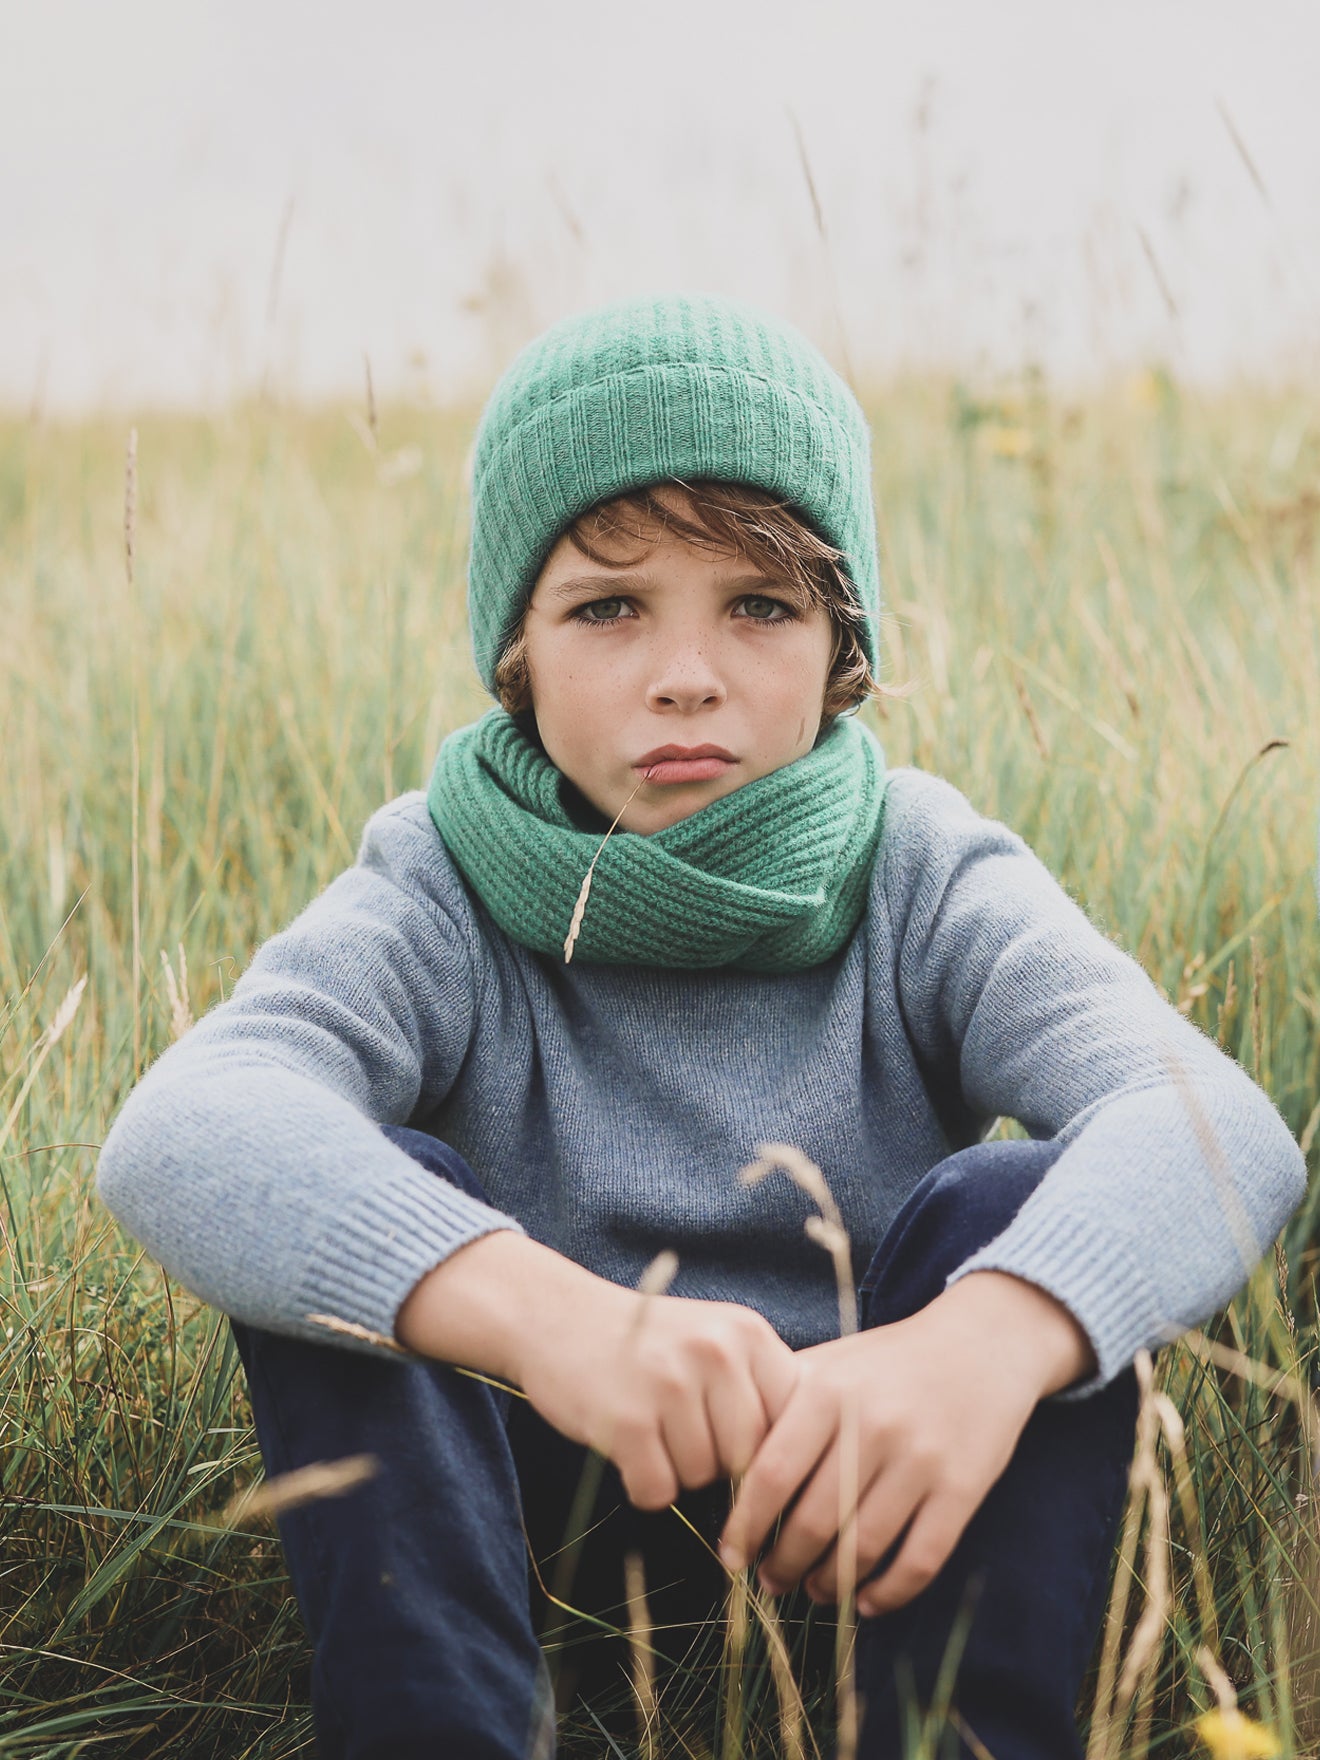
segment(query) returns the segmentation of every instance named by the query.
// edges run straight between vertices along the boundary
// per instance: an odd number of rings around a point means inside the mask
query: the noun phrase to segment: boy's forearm
[[[521,1346],[533,1329],[613,1287],[556,1251],[514,1231],[502,1228],[463,1245],[419,1280],[400,1307],[394,1327],[397,1341],[419,1354],[473,1369],[519,1385],[521,1381]]]

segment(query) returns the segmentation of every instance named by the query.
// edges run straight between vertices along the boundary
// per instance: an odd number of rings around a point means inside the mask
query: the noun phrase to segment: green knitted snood
[[[805,755],[650,836],[616,830],[600,853],[573,956],[577,961],[694,969],[728,966],[771,974],[803,970],[826,960],[847,941],[865,910],[880,833],[885,772],[881,746],[870,732],[852,718],[839,718]],[[564,776],[503,709],[497,709],[449,736],[440,749],[428,790],[429,811],[456,865],[496,924],[520,945],[561,958],[586,872],[601,846],[602,833],[579,830],[562,803]]]

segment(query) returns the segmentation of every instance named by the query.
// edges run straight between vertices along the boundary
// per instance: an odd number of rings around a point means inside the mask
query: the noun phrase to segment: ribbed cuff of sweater
[[[501,1229],[525,1233],[517,1221],[418,1165],[401,1150],[396,1150],[398,1167],[372,1170],[372,1181],[335,1217],[334,1233],[325,1235],[309,1254],[294,1298],[305,1321],[315,1314],[337,1319],[393,1340],[396,1317],[407,1296],[422,1277],[467,1243]],[[394,1354],[385,1347],[311,1324],[308,1332],[329,1342],[354,1344],[381,1356]]]
[[[1158,1294],[1121,1239],[1102,1238],[1093,1223],[1061,1210],[1033,1212],[1028,1208],[997,1238],[962,1264],[948,1279],[948,1286],[974,1271],[998,1271],[1018,1276],[1044,1290],[1066,1308],[1088,1336],[1097,1361],[1097,1372],[1050,1397],[1064,1401],[1079,1399],[1098,1391],[1130,1364],[1137,1351],[1154,1339],[1175,1337],[1178,1331],[1162,1312]]]

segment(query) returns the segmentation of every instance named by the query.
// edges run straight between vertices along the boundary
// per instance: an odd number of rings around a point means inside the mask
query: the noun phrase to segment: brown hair
[[[600,566],[636,566],[647,553],[624,562],[600,552],[602,542],[621,539],[652,546],[667,530],[697,546],[729,550],[786,584],[804,605],[825,608],[835,625],[835,643],[822,709],[823,722],[879,693],[860,636],[867,620],[843,566],[843,553],[816,533],[792,505],[760,486],[713,479],[671,480],[662,486],[676,488],[686,511],[677,511],[656,495],[657,483],[595,503],[570,523],[565,532],[579,552]],[[520,620],[497,663],[494,682],[501,705],[512,714],[531,708],[531,679],[527,664],[524,622]]]

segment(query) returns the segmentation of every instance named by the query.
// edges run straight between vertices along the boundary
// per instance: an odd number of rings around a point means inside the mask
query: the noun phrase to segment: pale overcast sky
[[[0,403],[58,409],[213,402],[265,382],[281,397],[359,392],[367,353],[381,394],[455,395],[482,389],[520,341],[560,315],[627,292],[682,287],[731,291],[785,313],[861,373],[930,360],[993,373],[1034,360],[1067,377],[1158,359],[1196,376],[1316,371],[1320,285],[1320,9],[1309,0],[906,0],[677,0],[645,7],[608,0],[315,0],[0,0]],[[795,131],[805,143],[827,235],[818,234]]]

